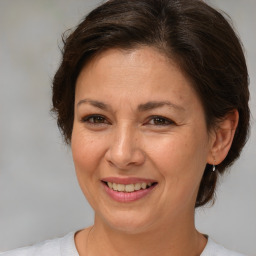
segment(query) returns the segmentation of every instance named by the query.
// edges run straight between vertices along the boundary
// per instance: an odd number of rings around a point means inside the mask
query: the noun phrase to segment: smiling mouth
[[[132,184],[122,184],[111,182],[107,182],[103,181],[103,183],[111,189],[111,190],[119,192],[130,193],[142,190],[145,190],[154,186],[158,183],[156,182],[152,182],[154,183],[149,182],[149,183],[144,182]]]

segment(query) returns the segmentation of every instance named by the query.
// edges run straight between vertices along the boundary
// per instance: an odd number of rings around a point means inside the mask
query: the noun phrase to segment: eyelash
[[[104,116],[100,115],[91,115],[87,116],[81,119],[83,120],[80,120],[84,123],[89,123],[87,124],[95,125],[110,124]],[[92,119],[93,121],[93,122],[89,120]],[[101,122],[98,122],[99,121]]]
[[[161,116],[152,116],[148,118],[148,120],[143,124],[146,125],[164,126],[174,125],[175,123],[175,122],[165,117]],[[104,116],[100,115],[90,115],[85,117],[80,120],[84,123],[87,123],[91,125],[96,125],[111,124]],[[156,122],[161,122],[157,124]],[[153,123],[149,123],[152,122],[153,120]]]
[[[165,117],[161,116],[151,116],[149,119],[149,121],[147,121],[147,124],[151,125],[160,126],[167,126],[175,124],[174,121],[171,120]],[[158,121],[156,122],[160,121],[162,123],[160,124],[156,124],[155,122]],[[148,123],[151,121],[153,121],[154,123],[152,124]]]

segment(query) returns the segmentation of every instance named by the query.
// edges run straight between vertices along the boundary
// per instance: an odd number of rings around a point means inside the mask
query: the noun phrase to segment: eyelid
[[[112,123],[103,115],[99,114],[90,114],[81,118],[81,122],[84,123],[91,125],[99,126],[100,125],[108,125]],[[143,125],[161,126],[168,126],[176,124],[174,121],[169,118],[159,115],[155,115],[148,117],[146,121]],[[102,119],[102,122],[95,122],[95,120],[91,122],[91,121],[89,120],[94,118],[98,118]],[[158,121],[160,121],[160,123],[150,123],[152,120],[153,122],[157,120],[155,120],[153,119],[158,119]],[[161,122],[162,121],[162,124]]]
[[[154,116],[150,116],[145,124],[153,125],[158,126],[167,126],[176,124],[174,121],[169,118],[159,115],[152,115]],[[153,120],[154,119],[161,119],[165,121],[166,122],[168,123],[162,124],[150,124],[149,122]]]
[[[91,125],[99,125],[110,124],[110,123],[107,118],[103,115],[99,114],[92,114],[85,116],[81,118],[81,122],[90,124]],[[96,118],[99,117],[105,120],[103,121],[105,122],[90,122],[88,121],[92,118]]]

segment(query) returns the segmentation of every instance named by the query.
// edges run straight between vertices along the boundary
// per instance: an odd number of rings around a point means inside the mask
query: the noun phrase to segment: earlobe
[[[218,165],[219,164],[224,160],[228,153],[232,144],[235,133],[238,124],[239,118],[239,114],[238,112],[235,108],[234,110],[230,111],[223,119],[219,121],[214,131],[214,135],[215,135],[213,140],[211,150],[208,161],[209,164],[214,164]]]

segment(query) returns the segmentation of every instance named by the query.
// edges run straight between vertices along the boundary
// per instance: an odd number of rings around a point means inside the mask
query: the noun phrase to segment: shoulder
[[[245,256],[245,255],[240,253],[229,250],[222,246],[223,245],[218,244],[215,242],[210,238],[208,238],[208,241],[206,246],[204,250],[200,256]]]
[[[74,232],[72,232],[63,237],[51,240],[49,240],[33,245],[34,246],[25,247],[17,249],[2,253],[0,253],[0,256],[35,256],[33,255],[42,256],[67,256],[71,255],[74,256],[78,256],[78,254],[75,246],[74,237]]]

